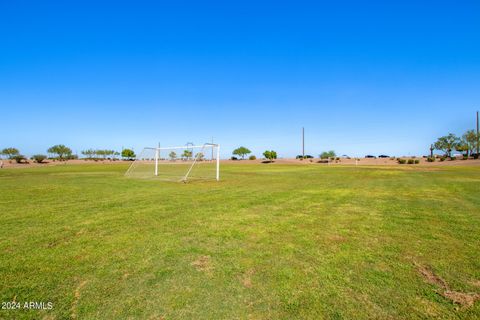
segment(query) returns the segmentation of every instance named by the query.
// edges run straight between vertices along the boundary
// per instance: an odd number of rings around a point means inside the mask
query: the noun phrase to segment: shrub
[[[13,156],[13,158],[16,162],[17,163],[22,163],[26,160],[25,156],[18,154],[20,155],[17,155]]]
[[[415,161],[414,159],[414,164],[419,164],[420,162],[420,160],[416,159]]]
[[[429,162],[435,162],[435,157],[428,157],[427,160]]]
[[[249,160],[256,160],[256,156],[255,155],[251,155],[250,157],[249,155]]]
[[[441,157],[440,160],[441,162],[445,161],[446,157]]]
[[[414,159],[408,159],[407,165],[408,164],[414,164]]]
[[[296,159],[304,160],[302,159],[312,159],[313,157],[312,155],[308,155],[308,154],[304,156],[300,155],[298,155],[297,154]]]
[[[397,160],[399,164],[405,164],[406,162],[406,160],[404,159],[397,158],[399,159]]]
[[[47,157],[46,155],[38,154],[34,155],[32,157],[33,161],[34,160],[38,163],[42,163]]]
[[[463,155],[462,160],[467,160],[468,158],[468,156],[467,155]]]
[[[452,161],[456,160],[456,157],[455,156],[451,156],[450,159],[450,161]]]
[[[238,160],[238,158],[234,156],[233,157],[232,155],[231,160]]]
[[[121,153],[122,158],[126,159],[127,160],[134,160],[134,159],[136,156],[133,150],[129,149],[123,149]]]

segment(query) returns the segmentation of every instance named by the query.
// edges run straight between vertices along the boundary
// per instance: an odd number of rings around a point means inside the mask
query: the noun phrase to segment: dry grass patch
[[[86,285],[87,281],[85,280],[81,282],[80,283],[76,288],[74,294],[74,300],[72,304],[71,311],[71,317],[72,319],[76,319],[77,317],[77,308],[81,293],[82,288]]]
[[[250,269],[242,275],[241,280],[242,285],[247,288],[252,288],[252,277],[254,273],[254,270],[252,269]]]
[[[459,305],[464,308],[468,308],[474,305],[475,301],[480,300],[480,294],[476,293],[467,293],[451,290],[451,289],[446,281],[438,275],[436,274],[428,267],[416,264],[416,266],[419,272],[427,282],[438,287],[437,293],[446,298],[454,303]]]
[[[191,264],[196,270],[201,272],[210,273],[213,271],[213,267],[211,261],[211,257],[209,256],[201,256],[196,260],[191,263]]]

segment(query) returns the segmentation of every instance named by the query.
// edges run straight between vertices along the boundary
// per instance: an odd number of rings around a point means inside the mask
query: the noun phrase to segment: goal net
[[[125,174],[127,177],[146,178],[154,178],[171,181],[181,181],[186,182],[189,180],[219,180],[219,145],[207,143],[199,146],[190,145],[179,147],[164,147],[160,148],[150,147],[145,147],[138,155]]]

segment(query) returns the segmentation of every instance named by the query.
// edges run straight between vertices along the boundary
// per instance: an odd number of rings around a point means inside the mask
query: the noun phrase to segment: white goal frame
[[[220,180],[220,145],[211,143],[205,143],[202,145],[194,145],[171,147],[146,147],[142,150],[155,150],[155,156],[154,160],[155,162],[154,171],[154,175],[158,177],[158,172],[160,153],[163,150],[168,150],[192,148],[201,148],[202,150],[206,147],[211,148],[216,148],[216,176],[215,180],[218,181]],[[190,173],[200,157],[199,153],[195,158],[185,174],[180,181],[186,182]],[[134,166],[134,165],[137,160],[134,160],[124,175],[127,175]]]

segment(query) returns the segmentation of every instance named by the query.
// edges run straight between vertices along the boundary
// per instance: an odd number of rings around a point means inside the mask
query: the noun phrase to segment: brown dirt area
[[[270,165],[281,164],[309,165],[330,166],[340,166],[345,165],[352,166],[390,166],[413,167],[423,166],[424,167],[455,166],[480,166],[480,159],[456,160],[446,160],[442,162],[438,160],[434,162],[427,162],[425,158],[415,157],[421,162],[418,164],[398,164],[397,160],[378,158],[361,158],[357,161],[353,158],[351,159],[341,158],[337,161],[333,161],[329,163],[319,163],[320,159],[319,158],[302,160],[291,158],[285,158],[277,159],[269,163],[264,163],[266,159],[248,160],[221,160],[221,163],[242,164],[259,164],[263,165],[270,164]],[[124,163],[131,163],[131,161],[118,160],[114,161],[108,160],[101,160],[97,161],[80,159],[76,160],[60,161],[46,160],[45,163],[38,164],[31,160],[26,163],[18,164],[13,160],[3,159],[3,168],[14,168],[37,167],[61,165],[70,164],[68,165],[95,164],[104,165]],[[412,159],[406,157],[404,159]]]
[[[131,163],[131,161],[117,160],[113,161],[109,160],[101,160],[97,161],[91,160],[85,160],[81,159],[75,160],[60,161],[46,160],[40,164],[30,160],[26,163],[22,163],[18,164],[13,160],[4,159],[0,160],[0,164],[3,160],[3,168],[14,168],[37,167],[51,166],[71,164],[77,165],[86,164],[110,164],[127,163]]]
[[[478,300],[480,300],[480,293],[467,293],[451,290],[448,284],[444,279],[437,275],[428,267],[416,264],[418,271],[429,284],[433,285],[438,287],[437,293],[456,304],[457,304],[465,308],[469,308]]]
[[[269,163],[264,163],[266,159],[246,160],[222,160],[222,163],[247,164],[297,164],[310,165],[333,166],[349,165],[350,166],[394,166],[410,167],[421,166],[480,166],[480,159],[474,160],[475,159],[461,160],[446,160],[442,162],[438,159],[434,162],[428,162],[425,158],[417,157],[413,160],[420,160],[419,164],[399,164],[396,159],[382,158],[361,158],[357,161],[353,158],[349,159],[341,158],[337,161],[333,161],[329,163],[319,163],[320,159],[317,158],[301,160],[292,158],[285,158],[277,159]],[[400,159],[413,159],[410,157],[403,157]]]
[[[200,256],[199,258],[191,263],[192,266],[199,271],[203,272],[210,273],[213,271],[213,267],[211,263],[211,259],[210,256]]]

